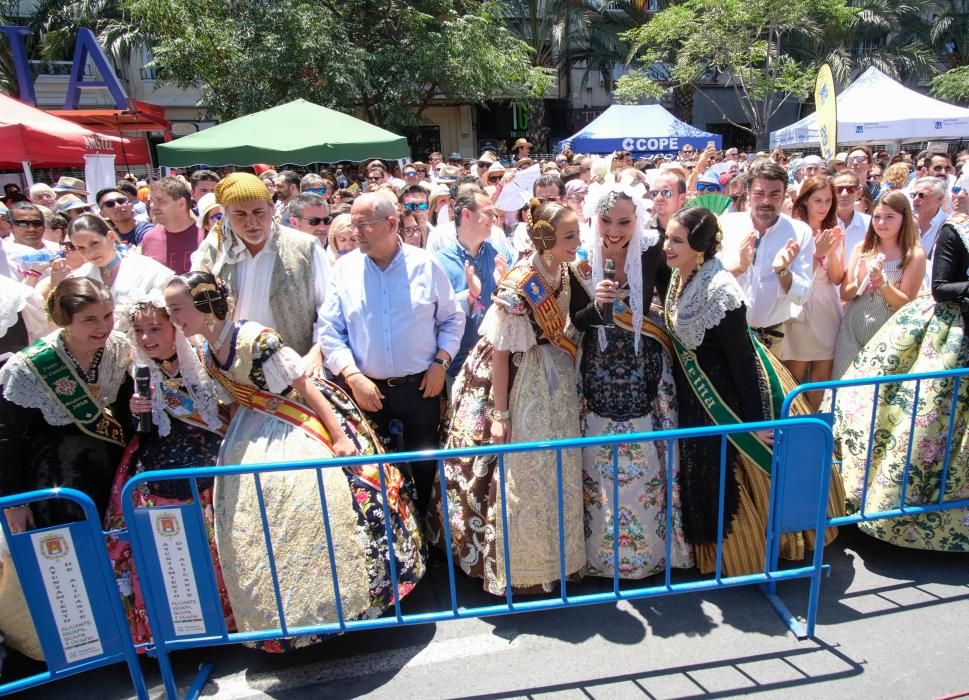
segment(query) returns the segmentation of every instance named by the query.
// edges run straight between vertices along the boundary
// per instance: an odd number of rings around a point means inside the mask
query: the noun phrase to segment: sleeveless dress
[[[324,469],[321,473],[333,540],[327,543],[316,469],[262,474],[260,480],[287,625],[293,627],[337,622],[335,594],[327,546],[334,549],[344,619],[376,617],[395,602],[390,572],[390,556],[378,468],[374,466]],[[255,322],[236,322],[231,336],[230,355],[225,365],[219,364],[209,348],[205,349],[206,370],[226,392],[225,399],[239,404],[219,453],[218,464],[225,465],[326,459],[332,457],[331,438],[315,415],[289,386],[304,373],[301,357],[282,343],[278,333]],[[226,588],[239,632],[272,629],[280,626],[254,476],[218,476],[215,485],[215,533]],[[422,540],[408,485],[398,468],[385,464],[383,470],[386,483],[400,598],[410,593],[423,574]],[[331,382],[319,381],[318,388],[334,410],[346,435],[356,444],[361,454],[378,454],[381,450],[368,422],[346,394]],[[280,651],[320,641],[315,635],[259,644],[265,651]]]
[[[833,359],[835,354],[835,346],[842,315],[842,309],[838,288],[830,280],[826,266],[822,263],[815,267],[812,286],[808,299],[798,313],[791,319],[785,322],[784,332],[785,338],[780,357],[781,361],[820,361]]]
[[[878,290],[869,288],[865,290],[848,304],[840,325],[835,346],[835,358],[832,375],[834,379],[840,379],[862,349],[882,326],[894,313]],[[903,271],[900,266],[900,259],[884,261],[883,275],[888,282],[896,286],[901,282]]]
[[[561,266],[558,280],[548,279],[535,253],[519,261],[502,281],[480,327],[481,338],[469,354],[454,384],[444,447],[459,448],[491,444],[489,410],[493,408],[492,381],[493,351],[509,350],[509,405],[512,442],[555,440],[578,436],[580,428],[579,405],[576,389],[575,346],[564,327],[568,316],[570,288],[568,267]],[[442,497],[447,497],[454,561],[467,575],[482,579],[484,590],[501,596],[507,587],[505,559],[510,558],[511,584],[514,592],[537,593],[552,591],[560,577],[556,454],[550,450],[509,454],[504,458],[509,554],[504,549],[500,471],[495,456],[445,459],[445,485],[436,474],[429,515],[431,541],[442,548],[448,546],[444,538]],[[579,450],[562,450],[566,576],[572,577],[583,570],[586,562],[583,533],[582,462]],[[536,306],[547,315],[536,321]]]

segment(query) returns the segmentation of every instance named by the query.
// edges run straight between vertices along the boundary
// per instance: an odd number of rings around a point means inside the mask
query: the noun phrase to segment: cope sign
[[[680,149],[677,137],[634,138],[628,137],[622,140],[622,149],[627,151],[638,152],[647,152],[676,151]]]

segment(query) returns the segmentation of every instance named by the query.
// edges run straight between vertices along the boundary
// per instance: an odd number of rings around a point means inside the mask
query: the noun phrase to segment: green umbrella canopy
[[[191,135],[157,146],[160,165],[171,167],[186,167],[201,164],[216,166],[232,165],[247,166],[255,163],[306,164],[319,162],[360,161],[375,158],[408,158],[410,154],[406,139],[347,114],[299,99],[292,102],[232,120]]]

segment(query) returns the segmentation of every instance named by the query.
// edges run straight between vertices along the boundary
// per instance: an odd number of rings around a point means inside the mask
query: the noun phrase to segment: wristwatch
[[[510,411],[501,411],[495,408],[493,408],[488,411],[488,415],[491,420],[496,422],[501,421],[505,421],[510,419]]]
[[[783,268],[781,269],[776,271],[775,273],[778,278],[783,278],[790,274],[790,272],[788,268]]]
[[[449,368],[452,362],[448,359],[434,358],[433,363],[441,366],[445,371]]]

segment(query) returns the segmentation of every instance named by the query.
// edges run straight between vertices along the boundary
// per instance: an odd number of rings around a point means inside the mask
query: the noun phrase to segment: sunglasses
[[[711,183],[697,183],[696,188],[697,192],[721,192],[722,188],[719,185]]]
[[[849,163],[863,163],[868,161],[867,156],[862,155],[860,156],[853,156],[848,158],[846,162]]]
[[[961,194],[964,190],[965,189],[961,186],[953,186],[951,190],[951,191],[953,195],[957,195]]]
[[[839,193],[843,191],[849,194],[855,194],[861,187],[854,185],[843,185],[841,186],[835,186],[835,188]]]
[[[38,228],[42,228],[46,225],[43,219],[39,220],[29,219],[31,220],[17,220],[13,220],[13,225],[19,228],[27,228],[31,227]]]
[[[915,191],[909,193],[912,200],[919,199],[924,199],[935,193],[917,192],[913,192]]]
[[[374,176],[372,177],[368,176],[367,179],[370,182],[380,182],[383,178],[379,176]]]
[[[499,183],[501,180],[503,176],[501,175],[490,175],[492,176],[488,176],[487,181],[489,183]]]
[[[415,171],[407,171],[402,173],[405,178],[408,177],[417,177],[419,172]]]
[[[328,225],[331,223],[333,217],[332,215],[328,215],[324,217],[307,217],[297,216],[296,218],[307,222],[311,226],[317,226],[321,224]]]
[[[105,209],[110,209],[116,206],[121,206],[127,204],[129,200],[122,198],[118,198],[112,199],[105,200],[101,203],[100,208]]]
[[[216,213],[211,215],[208,219],[209,223],[214,225],[215,223],[220,222],[223,218],[223,213]]]
[[[650,190],[648,194],[649,194],[650,199],[656,199],[661,196],[664,199],[671,199],[673,196],[673,191],[670,189],[663,189],[661,190]]]
[[[310,193],[319,195],[323,196],[327,193],[327,189],[324,187],[317,187],[313,188],[308,188],[304,190],[304,193]]]
[[[404,206],[405,210],[410,211],[423,211],[427,210],[429,206],[427,202],[421,202],[419,203],[405,203]]]

